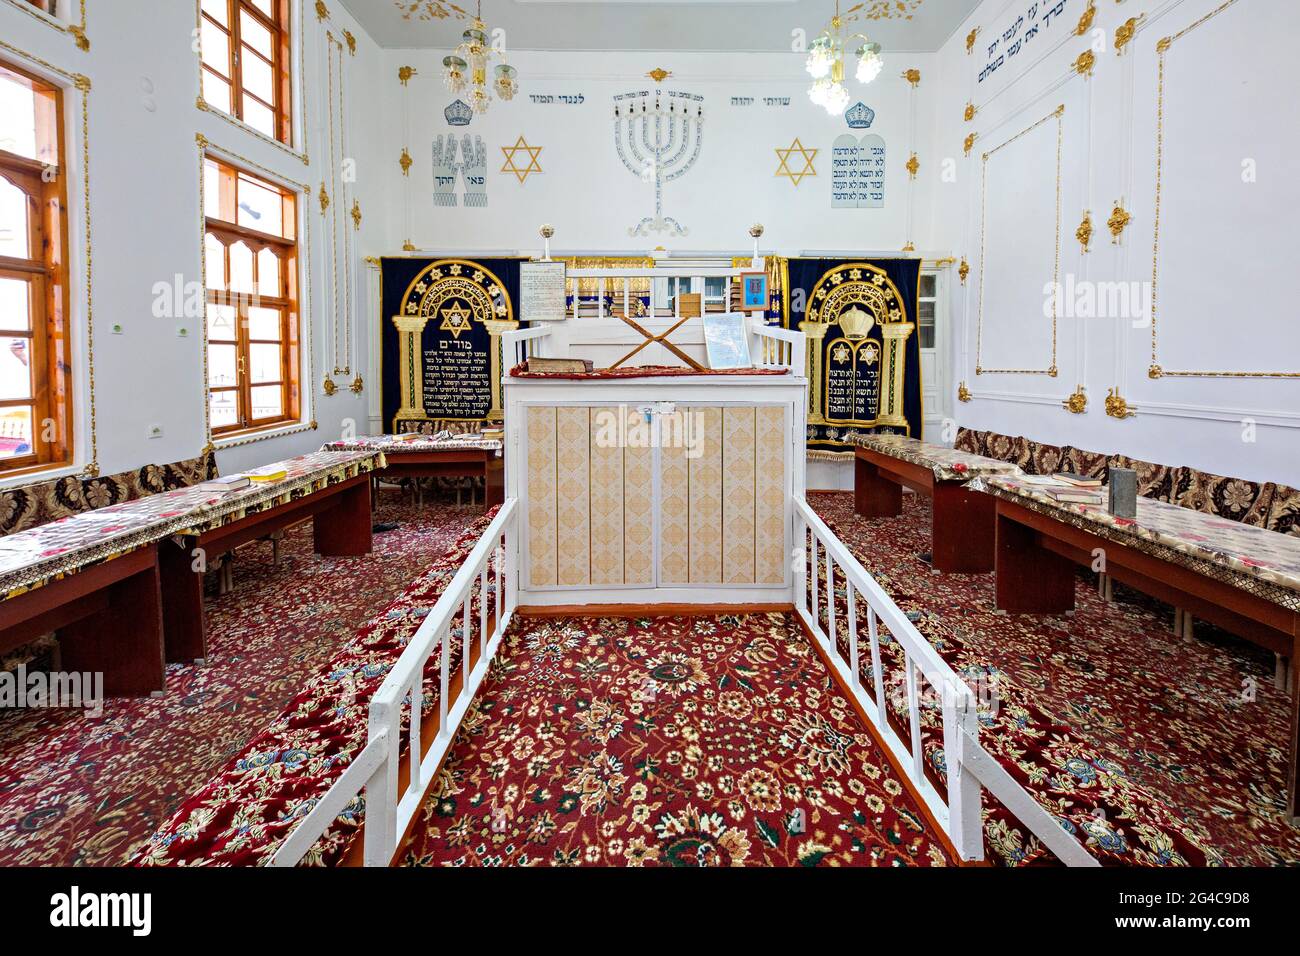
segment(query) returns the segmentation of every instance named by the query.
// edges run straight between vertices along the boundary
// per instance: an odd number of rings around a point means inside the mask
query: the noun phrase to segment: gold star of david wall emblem
[[[818,175],[812,163],[819,150],[815,148],[809,149],[803,146],[797,136],[789,148],[777,148],[775,151],[780,161],[775,176],[779,178],[783,176],[789,178],[797,188],[803,178]],[[796,154],[802,159],[802,167],[798,169],[791,168],[791,157]],[[799,160],[795,160],[795,165],[799,165]]]
[[[542,147],[530,146],[526,143],[525,138],[521,135],[512,147],[500,147],[505,157],[505,162],[500,172],[513,173],[522,185],[530,174],[543,172],[538,161]],[[520,167],[521,153],[527,157],[526,165]]]

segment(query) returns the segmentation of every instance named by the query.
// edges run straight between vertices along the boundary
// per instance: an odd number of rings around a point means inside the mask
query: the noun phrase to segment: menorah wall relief
[[[689,231],[676,220],[663,214],[663,185],[681,177],[695,165],[702,149],[703,97],[683,92],[656,90],[624,93],[614,96],[614,126],[616,150],[625,167],[640,179],[654,186],[654,216],[644,218],[627,232],[632,236],[647,236],[653,232],[685,236]]]
[[[458,174],[464,178],[464,206],[469,207],[487,207],[486,180],[486,149],[481,137],[465,134],[461,146],[462,162],[456,162],[457,142],[455,134],[446,134],[444,151],[444,135],[436,136],[432,150],[435,204],[441,206],[453,206],[457,205],[456,184]]]

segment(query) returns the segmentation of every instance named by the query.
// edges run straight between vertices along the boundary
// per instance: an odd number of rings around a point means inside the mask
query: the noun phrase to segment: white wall
[[[934,244],[966,256],[972,269],[965,287],[952,283],[953,382],[965,381],[975,398],[956,407],[957,420],[966,425],[1249,478],[1299,484],[1300,340],[1285,284],[1291,272],[1289,219],[1300,198],[1289,159],[1300,145],[1296,104],[1282,93],[1300,87],[1300,67],[1288,49],[1290,4],[1282,0],[1240,0],[1174,41],[1165,59],[1164,155],[1156,326],[1159,364],[1167,371],[1284,372],[1285,377],[1204,376],[1151,378],[1152,336],[1148,311],[1135,307],[1107,316],[1062,313],[1057,328],[1057,376],[976,373],[980,281],[984,282],[982,366],[1047,368],[1051,326],[1041,307],[1054,264],[1055,122],[1003,145],[1062,104],[1060,281],[1137,283],[1139,296],[1150,296],[1154,254],[1158,40],[1178,34],[1220,6],[1220,0],[1147,0],[1122,4],[1098,3],[1090,32],[1075,34],[1086,0],[1065,0],[1059,19],[1025,40],[1032,0],[985,0],[939,53],[936,110],[931,117],[939,154],[955,158],[956,180],[939,184],[933,209]],[[1120,420],[1104,414],[1104,399],[1112,387],[1137,409],[1136,417]],[[1113,49],[1117,26],[1145,13],[1135,37],[1121,55]],[[1133,219],[1114,244],[1106,222],[1117,199]],[[1060,405],[1079,383],[1090,398],[1086,414],[1072,415]],[[1097,59],[1092,77],[1078,75],[1071,64],[1095,42]],[[1073,237],[1087,208],[1095,230],[1087,255]],[[1003,64],[980,83],[995,38]],[[987,195],[981,191],[983,153],[993,151]],[[970,158],[963,157],[962,142],[970,131],[978,134]],[[980,240],[983,225],[988,269],[981,275]],[[966,34],[979,27],[972,54],[966,53]],[[979,109],[972,122],[962,120],[967,101]],[[1023,15],[1019,36],[1000,37]]]
[[[887,54],[884,72],[869,86],[847,80],[852,96],[877,111],[870,131],[886,138],[888,169],[884,209],[831,209],[831,144],[850,129],[841,115],[832,117],[809,102],[801,56],[793,54],[578,53],[514,52],[509,58],[520,74],[520,92],[512,102],[498,102],[464,128],[449,127],[443,109],[454,100],[441,82],[442,51],[389,51],[389,68],[380,89],[398,107],[397,121],[386,126],[384,135],[393,173],[403,146],[416,162],[392,195],[392,250],[408,239],[420,249],[540,250],[537,228],[544,222],[555,226],[554,250],[641,254],[660,245],[672,252],[750,250],[749,226],[764,223],[763,248],[782,251],[851,249],[898,252],[909,238],[923,251],[925,238],[909,226],[910,184],[905,166],[911,147],[930,155],[930,126],[923,121],[935,94],[930,54]],[[657,88],[645,74],[658,66],[673,72],[658,88],[704,96],[704,137],[698,163],[680,179],[665,185],[664,212],[690,228],[688,236],[629,237],[628,229],[653,212],[653,187],[627,170],[614,149],[613,95]],[[488,148],[487,208],[439,207],[432,200],[431,146],[436,135],[482,136]],[[777,148],[788,148],[797,136],[805,147],[819,150],[813,162],[817,174],[796,186],[787,178],[777,178]],[[541,150],[542,173],[523,181],[504,171],[502,147],[514,144],[520,135]],[[915,185],[915,208],[928,211],[930,177],[920,176]],[[914,66],[923,78],[915,93],[900,73]],[[404,89],[396,77],[401,65],[418,70]],[[788,97],[789,106],[765,106],[765,97]],[[560,103],[561,95],[584,97],[580,105]],[[732,105],[732,97],[753,97],[752,106]],[[555,95],[555,103],[534,103],[533,96]]]
[[[0,56],[64,84],[68,81],[38,63],[90,78],[89,113],[95,389],[100,469],[107,474],[152,462],[162,463],[195,456],[205,444],[201,322],[198,318],[154,318],[155,283],[200,281],[199,167],[195,133],[288,179],[317,187],[325,177],[323,30],[350,30],[359,42],[356,56],[348,64],[353,113],[350,140],[359,175],[354,190],[365,213],[358,248],[381,243],[387,208],[380,195],[391,175],[378,163],[380,114],[372,109],[382,55],[338,3],[329,4],[332,20],[320,23],[310,2],[299,19],[306,52],[308,165],[216,115],[197,109],[198,69],[191,38],[195,27],[195,4],[178,0],[122,0],[88,5],[88,51],[79,50],[70,37],[4,0],[0,0],[0,38],[30,58],[0,47]],[[304,395],[319,427],[218,452],[223,472],[311,451],[340,433],[347,419],[364,425],[366,397],[345,390],[327,399],[320,388],[327,361],[330,304],[327,235],[316,201],[304,202],[313,236],[312,292],[316,381],[303,381]],[[81,97],[73,90],[66,98],[72,218],[77,467],[89,461],[89,357],[86,341],[84,245],[81,194]],[[368,338],[358,331],[358,368],[368,367]],[[162,426],[162,438],[146,437],[152,425]]]

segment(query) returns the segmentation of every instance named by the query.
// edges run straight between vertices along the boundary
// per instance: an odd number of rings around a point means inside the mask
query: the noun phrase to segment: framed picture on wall
[[[766,310],[769,304],[768,287],[768,275],[764,272],[742,272],[740,275],[742,295],[742,307],[744,311]]]

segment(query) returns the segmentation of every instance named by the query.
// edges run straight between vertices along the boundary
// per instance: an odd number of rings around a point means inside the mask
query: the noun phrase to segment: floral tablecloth
[[[968,480],[984,475],[1020,474],[1020,469],[1014,464],[899,435],[878,435],[867,434],[853,436],[850,441],[856,445],[931,470],[936,481]]]
[[[488,438],[475,434],[454,435],[438,437],[416,433],[399,435],[364,436],[330,442],[323,446],[322,451],[377,451],[388,454],[418,453],[462,449],[479,449],[491,452],[500,452],[503,446],[502,439]]]
[[[257,471],[286,471],[285,477],[274,482],[256,483],[236,491],[220,492],[194,487],[175,490],[85,512],[0,538],[0,600],[6,600],[86,568],[175,535],[196,535],[385,465],[382,452],[366,451],[318,452],[261,467]]]
[[[1300,613],[1300,539],[1150,498],[1138,497],[1136,520],[1113,516],[1104,505],[1057,502],[1041,485],[1032,485],[1017,477],[989,476],[973,480],[972,487],[1089,532],[1232,585]]]

